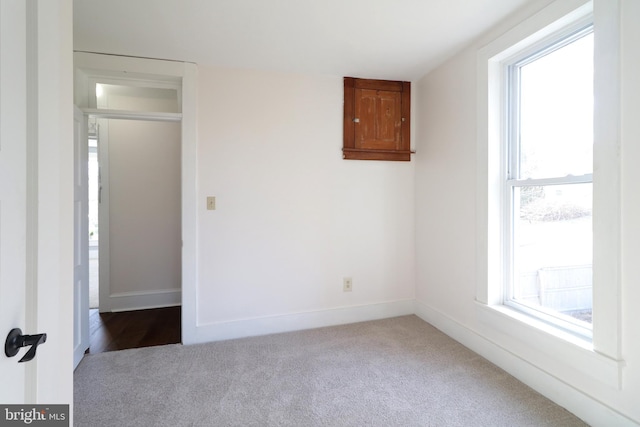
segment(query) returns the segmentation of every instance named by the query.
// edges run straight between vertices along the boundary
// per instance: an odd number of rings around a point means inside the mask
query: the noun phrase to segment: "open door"
[[[88,152],[87,119],[83,112],[75,106],[74,113],[74,370],[80,362],[89,346],[89,253],[88,242],[89,238],[88,227]]]
[[[3,344],[11,330],[18,328],[25,332],[32,333],[36,331],[26,330],[27,315],[26,292],[26,239],[27,227],[26,218],[27,210],[26,201],[27,123],[26,110],[26,8],[24,2],[3,0],[0,5],[0,123],[0,333]],[[3,384],[11,384],[11,387],[0,387],[0,403],[19,403],[24,401],[27,387],[26,363],[16,363],[19,358],[8,358],[6,352],[0,358],[0,375]]]
[[[73,70],[72,55],[72,1],[25,0],[1,0],[0,5],[0,336],[5,349],[0,356],[0,403],[5,404],[72,404],[72,285],[73,281],[72,141]],[[0,413],[0,425],[4,413]]]

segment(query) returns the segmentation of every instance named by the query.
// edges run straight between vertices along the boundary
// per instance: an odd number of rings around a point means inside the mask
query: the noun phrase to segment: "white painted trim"
[[[173,82],[179,81],[184,75],[185,69],[185,62],[133,57],[92,53],[78,51],[74,53],[74,64],[76,68],[81,70],[90,75],[97,75],[104,76],[120,80],[125,79],[137,79],[144,80],[151,76],[158,79],[164,78],[166,81]]]
[[[621,161],[621,110],[622,94],[621,83],[622,79],[621,66],[621,8],[619,0],[596,1],[594,13],[594,26],[596,30],[594,60],[594,96],[597,101],[594,105],[594,135],[593,234],[594,238],[593,253],[593,318],[598,319],[593,325],[594,348],[614,358],[622,358],[622,234]]]
[[[181,163],[182,185],[181,189],[182,203],[182,323],[182,342],[194,342],[197,328],[197,285],[198,281],[197,272],[198,223],[197,202],[197,129],[197,69],[196,64],[184,63],[182,79],[182,134]]]
[[[192,344],[279,333],[353,323],[380,319],[414,314],[414,299],[364,305],[295,313],[280,315],[221,322],[198,325],[190,336],[188,340],[183,340],[183,344]]]
[[[416,315],[467,347],[506,371],[524,383],[574,414],[589,424],[594,425],[626,427],[637,427],[639,423],[625,416],[619,412],[548,373],[523,358],[454,320],[448,316],[421,302],[416,302]]]
[[[121,302],[110,293],[110,272],[108,267],[110,263],[109,217],[110,203],[110,180],[108,122],[101,119],[123,119],[165,121],[177,121],[174,116],[183,116],[170,113],[168,118],[164,114],[139,112],[132,114],[128,112],[107,110],[100,110],[84,108],[83,112],[87,115],[98,118],[98,150],[100,173],[100,185],[99,222],[100,226],[99,253],[99,312],[124,311],[126,306],[130,310],[141,308],[151,308],[169,305],[176,305],[180,303],[173,300],[166,301],[152,297],[147,300],[141,300],[138,296],[131,301]]]
[[[177,121],[174,116],[183,116],[174,114],[167,114],[172,117],[159,113],[136,112],[133,116],[127,112],[112,110],[98,110],[85,108],[81,110],[87,115],[97,118],[98,130],[98,152],[100,181],[99,224],[100,229],[99,248],[99,312],[123,311],[120,307],[128,306],[132,304],[123,304],[111,305],[115,301],[110,292],[111,287],[110,274],[110,220],[110,184],[109,141],[109,131],[107,119],[125,119],[170,122],[180,121],[179,117]],[[136,303],[131,306],[139,305],[145,308],[151,308],[156,304],[152,301]],[[176,305],[174,302],[169,305]]]
[[[88,213],[88,145],[87,118],[80,109],[74,106],[74,237],[74,334],[73,365],[74,369],[78,366],[90,344],[89,309],[89,252]]]
[[[181,289],[167,289],[169,290],[145,291],[140,291],[116,293],[109,295],[107,304],[113,312],[148,309],[175,306],[181,305]]]
[[[505,230],[501,227],[505,213],[499,209],[502,194],[500,170],[504,156],[500,149],[500,136],[503,131],[499,120],[502,97],[500,93],[500,64],[528,44],[536,43],[549,37],[566,25],[586,19],[592,14],[596,30],[595,67],[595,94],[598,99],[594,119],[595,130],[594,151],[594,229],[593,280],[594,306],[593,345],[595,350],[614,360],[621,360],[621,276],[620,272],[621,226],[619,113],[620,99],[619,77],[620,69],[619,47],[620,29],[620,1],[598,2],[594,11],[592,1],[573,0],[554,2],[480,49],[477,56],[477,114],[478,142],[477,146],[476,253],[477,268],[476,277],[476,301],[490,305],[502,304],[502,286],[505,268],[501,246]]]
[[[182,113],[166,113],[158,112],[152,113],[140,111],[134,111],[88,108],[83,108],[82,111],[86,114],[98,118],[107,118],[114,119],[135,120],[157,121],[170,122],[180,122],[182,118]]]
[[[517,179],[508,179],[507,184],[514,187],[531,186],[563,185],[568,184],[593,183],[593,174],[586,174],[577,176],[571,175],[555,178]]]
[[[108,153],[109,151],[108,124],[106,120],[98,120],[97,121],[97,134],[99,174],[99,195],[98,218],[99,228],[100,234],[98,242],[99,250],[99,312],[111,312],[110,299],[110,261],[110,228],[109,223],[110,189],[109,185],[110,179],[109,157]]]
[[[82,52],[74,52],[77,104],[85,109],[90,106],[91,91],[89,89],[93,77],[97,75],[115,80],[148,80],[151,75],[154,81],[162,80],[178,87],[182,102],[181,151],[182,157],[181,161],[182,231],[182,333],[184,342],[193,336],[196,329],[197,309],[197,293],[196,289],[197,277],[197,156],[197,66],[191,63],[97,54]],[[110,305],[110,296],[101,293],[101,311],[111,311],[111,307],[102,308],[103,300]]]
[[[585,339],[558,329],[542,321],[505,306],[488,306],[477,302],[476,310],[479,332],[487,339],[492,340],[498,345],[502,342],[515,355],[559,379],[572,384],[579,384],[587,378],[598,382],[600,386],[620,391],[622,385],[620,380],[624,361],[612,359],[595,351],[592,344]],[[563,358],[558,358],[557,354],[562,354]],[[533,341],[536,346],[530,346]]]

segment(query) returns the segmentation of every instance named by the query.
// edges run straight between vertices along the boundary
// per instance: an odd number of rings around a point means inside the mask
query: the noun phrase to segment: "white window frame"
[[[498,346],[568,384],[578,384],[588,377],[606,386],[620,389],[623,362],[621,348],[621,305],[620,164],[619,134],[620,122],[620,12],[618,3],[599,3],[599,8],[594,12],[592,0],[557,0],[548,5],[478,50],[477,59],[477,73],[476,254],[476,302],[479,333]],[[501,85],[504,80],[503,62],[528,47],[540,43],[580,20],[594,22],[594,95],[596,100],[594,120],[593,225],[593,341],[576,336],[504,305],[505,256],[503,243],[505,238],[504,183],[504,166],[509,159],[502,143],[505,130],[502,121],[505,95]]]
[[[543,307],[537,308],[531,307],[518,302],[513,298],[514,276],[514,208],[516,202],[513,197],[515,187],[560,185],[593,183],[593,173],[578,176],[570,175],[558,177],[520,179],[516,176],[519,169],[518,137],[520,124],[518,119],[520,107],[518,93],[520,81],[518,72],[520,68],[568,45],[593,32],[593,17],[589,15],[553,33],[539,41],[527,46],[510,57],[501,61],[502,73],[502,94],[501,123],[503,128],[502,141],[506,161],[502,166],[501,176],[505,187],[502,200],[504,213],[503,251],[505,257],[503,264],[505,270],[504,281],[503,304],[548,323],[553,326],[577,335],[589,341],[592,341],[592,328],[578,321],[571,320]]]

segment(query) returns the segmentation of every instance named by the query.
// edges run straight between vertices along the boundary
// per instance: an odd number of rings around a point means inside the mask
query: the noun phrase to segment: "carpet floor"
[[[555,426],[562,427],[585,426],[584,422],[475,353],[466,348],[414,315],[395,318],[281,334],[189,346],[169,345],[87,355],[77,368],[74,377],[74,426],[439,426]]]

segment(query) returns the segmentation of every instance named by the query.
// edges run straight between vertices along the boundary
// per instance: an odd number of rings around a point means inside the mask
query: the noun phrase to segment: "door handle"
[[[9,333],[5,342],[5,355],[8,357],[12,357],[16,355],[20,348],[30,346],[30,348],[24,356],[19,361],[18,363],[30,361],[35,357],[37,348],[39,345],[45,343],[47,338],[46,333],[33,335],[22,335],[22,331],[18,328],[14,328]]]

